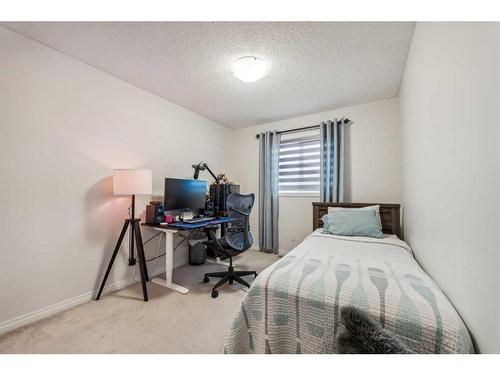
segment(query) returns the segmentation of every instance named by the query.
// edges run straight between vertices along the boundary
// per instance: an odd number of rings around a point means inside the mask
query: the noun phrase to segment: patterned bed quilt
[[[367,312],[386,329],[394,333],[408,346],[417,353],[473,353],[474,349],[468,332],[462,320],[447,298],[436,284],[417,264],[408,245],[391,234],[382,239],[336,236],[323,233],[319,229],[310,235],[298,246],[278,261],[259,274],[251,286],[233,323],[224,347],[224,353],[335,353],[335,338],[339,325],[339,308],[350,304]]]

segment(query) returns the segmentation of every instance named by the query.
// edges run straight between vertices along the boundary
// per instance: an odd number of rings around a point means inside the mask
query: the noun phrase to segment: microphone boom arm
[[[217,177],[213,172],[208,166],[205,162],[204,165],[205,167],[215,180],[218,184],[219,182],[219,181]]]
[[[199,164],[191,166],[195,169],[194,178],[194,179],[198,179],[199,171],[201,170],[205,170],[205,168],[209,172],[216,182],[217,184],[219,183],[219,179],[217,177],[213,172],[208,166],[207,163],[203,162],[200,162]]]

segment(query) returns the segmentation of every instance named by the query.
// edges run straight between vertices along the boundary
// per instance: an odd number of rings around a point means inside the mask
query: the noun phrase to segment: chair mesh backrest
[[[244,215],[237,211],[240,211],[250,213],[254,203],[255,198],[254,194],[243,195],[241,194],[233,193],[228,196],[226,204],[229,220],[226,232],[225,238],[228,244],[234,249],[240,251],[244,251],[250,248],[253,243],[253,238],[249,229],[249,216]]]

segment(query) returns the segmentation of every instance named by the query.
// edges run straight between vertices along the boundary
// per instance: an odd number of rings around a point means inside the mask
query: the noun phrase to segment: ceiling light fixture
[[[234,76],[242,81],[250,83],[257,81],[264,77],[268,71],[268,65],[262,60],[256,57],[252,56],[246,56],[238,59],[234,62],[232,68],[232,72]]]

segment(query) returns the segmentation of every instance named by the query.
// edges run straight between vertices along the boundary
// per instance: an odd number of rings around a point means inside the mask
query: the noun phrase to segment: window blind
[[[319,134],[316,135],[298,138],[282,140],[280,143],[279,156],[279,191],[287,193],[301,193],[305,192],[314,193],[319,193],[320,187],[320,143]]]

